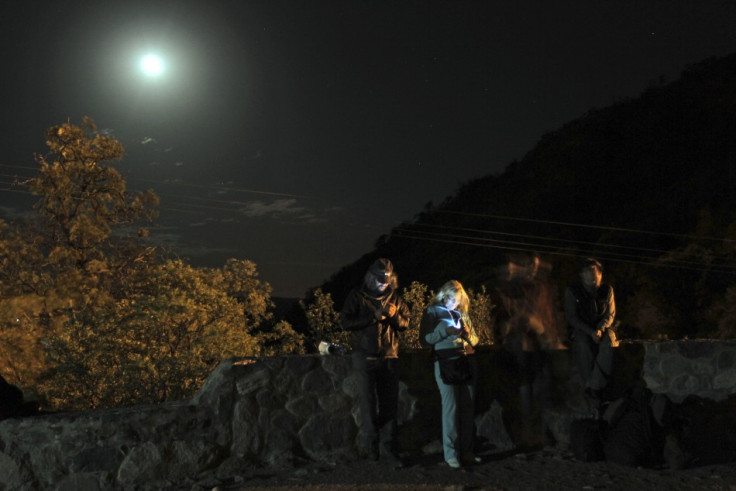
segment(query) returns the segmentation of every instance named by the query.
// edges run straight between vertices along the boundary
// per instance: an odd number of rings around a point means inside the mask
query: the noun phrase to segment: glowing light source
[[[148,54],[142,58],[140,66],[144,74],[149,76],[154,77],[158,76],[163,73],[164,67],[162,59],[158,56],[153,54]]]

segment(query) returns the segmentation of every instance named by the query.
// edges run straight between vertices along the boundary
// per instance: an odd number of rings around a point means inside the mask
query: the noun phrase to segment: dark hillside
[[[522,160],[511,163],[502,174],[485,176],[462,185],[455,194],[437,207],[428,206],[412,220],[396,227],[389,236],[378,239],[376,249],[334,275],[322,288],[333,293],[338,307],[348,287],[358,281],[370,260],[379,254],[395,261],[403,284],[417,279],[435,288],[448,278],[457,278],[472,287],[493,284],[495,268],[505,262],[505,253],[516,251],[537,251],[553,264],[554,276],[561,287],[573,279],[578,258],[596,254],[607,265],[606,278],[615,285],[621,316],[632,334],[648,336],[664,333],[671,337],[706,335],[718,331],[728,286],[736,285],[733,242],[724,239],[736,239],[736,95],[736,54],[724,58],[707,60],[684,71],[680,79],[668,85],[649,89],[636,99],[594,110],[543,137]]]

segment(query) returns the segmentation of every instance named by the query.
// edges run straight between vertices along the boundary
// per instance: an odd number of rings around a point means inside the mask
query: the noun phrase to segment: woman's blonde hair
[[[457,310],[464,314],[468,313],[470,301],[468,296],[460,282],[456,280],[449,280],[439,290],[432,301],[432,304],[439,305],[443,305],[449,296],[455,296],[458,303]]]

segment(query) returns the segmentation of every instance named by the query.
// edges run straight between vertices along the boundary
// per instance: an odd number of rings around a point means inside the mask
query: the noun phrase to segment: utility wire
[[[710,240],[717,241],[736,242],[736,240],[720,238],[695,236],[666,232],[661,232],[633,229],[605,226],[584,224],[556,221],[505,216],[477,213],[465,212],[446,210],[433,210],[432,212],[438,213],[491,218],[495,219],[538,223],[567,226],[571,227],[588,228],[602,230],[636,233],[654,235],[668,236],[696,240]]]
[[[512,247],[518,246],[540,250],[547,250],[550,252],[563,250],[567,249],[561,246],[536,243],[523,242],[508,240],[483,238],[446,233],[425,233],[424,237],[430,238],[435,237],[445,237],[453,239],[460,239],[464,241],[469,240],[478,245],[483,245],[487,243],[491,243],[506,244]],[[640,259],[640,256],[618,252],[613,253],[618,257],[625,258],[631,258]],[[704,265],[703,263],[697,262],[678,260],[671,260],[671,261],[686,264]],[[655,257],[645,256],[644,259],[658,259]]]
[[[391,234],[394,238],[426,241],[458,245],[464,245],[509,251],[518,251],[530,253],[540,252],[539,248],[535,247],[522,247],[518,245],[508,244],[499,245],[493,244],[485,244],[472,241],[453,239],[448,238],[426,237],[410,234]],[[630,259],[600,255],[597,258],[603,261],[612,262],[621,262],[625,263],[666,268],[680,269],[692,271],[731,274],[736,273],[734,270],[722,270],[709,267],[703,263],[701,267],[696,267],[683,264],[671,264],[669,260],[663,260],[663,262],[654,262],[636,258]],[[543,251],[547,254],[558,256],[562,256],[583,258],[592,256],[590,252],[582,253],[570,252],[560,248]],[[655,260],[658,258],[648,258]]]
[[[421,230],[412,230],[422,227],[480,233],[489,236],[498,235],[524,239],[537,240],[552,242],[550,246],[563,247],[561,244],[569,244],[579,246],[592,246],[596,248],[613,249],[622,249],[628,251],[637,251],[662,255],[670,253],[672,250],[665,250],[626,245],[621,245],[616,243],[606,242],[601,243],[544,236],[523,234],[480,229],[433,224],[419,223],[408,226],[398,227],[397,230],[406,231],[410,233],[414,232],[425,233],[435,233]],[[722,260],[727,260],[728,258],[722,255],[716,255],[715,257]],[[477,237],[478,240],[493,240],[483,237]]]

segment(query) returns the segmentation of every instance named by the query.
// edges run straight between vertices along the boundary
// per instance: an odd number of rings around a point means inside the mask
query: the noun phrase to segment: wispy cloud
[[[297,199],[278,199],[268,203],[257,201],[249,202],[240,208],[240,212],[245,215],[252,217],[272,215],[278,216],[291,215],[298,213],[304,213],[307,209],[295,205]]]

